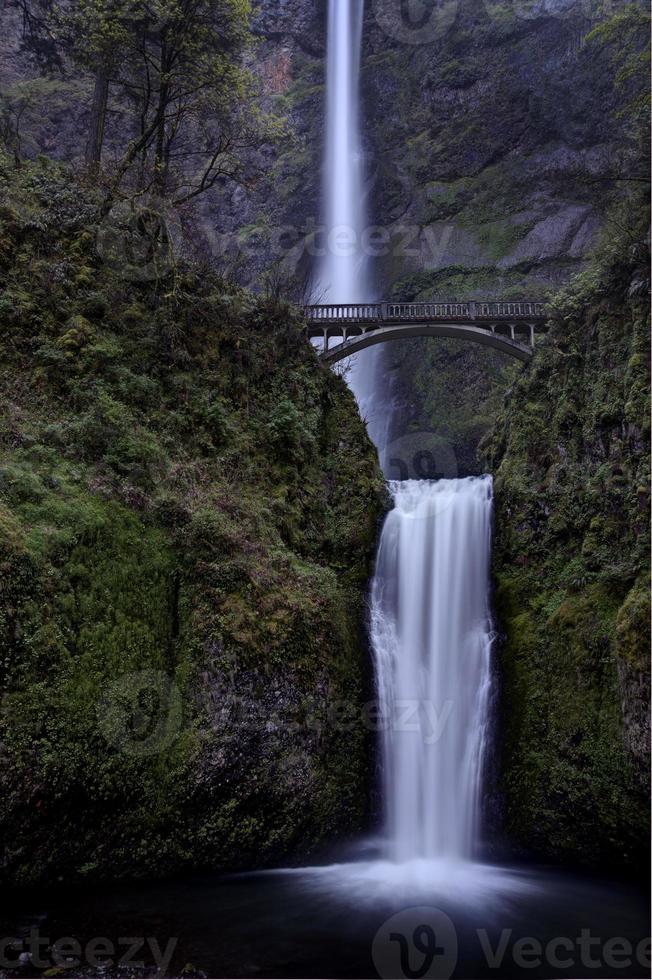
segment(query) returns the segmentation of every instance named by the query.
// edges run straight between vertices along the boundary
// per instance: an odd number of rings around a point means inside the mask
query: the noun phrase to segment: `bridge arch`
[[[462,324],[421,324],[417,325],[400,325],[365,331],[347,329],[347,339],[323,351],[320,355],[324,361],[333,364],[362,350],[375,345],[411,337],[433,337],[461,339],[484,345],[503,352],[523,362],[528,361],[532,355],[532,348],[516,339],[512,340],[510,334]],[[337,336],[334,329],[332,333]]]
[[[308,338],[323,340],[324,348],[320,355],[325,362],[333,363],[374,345],[408,337],[426,336],[462,339],[497,349],[522,361],[527,361],[533,353],[536,331],[544,327],[546,320],[544,304],[533,302],[479,302],[447,303],[429,301],[413,303],[339,304],[307,306],[305,310]],[[329,342],[336,338],[342,338],[334,347]]]

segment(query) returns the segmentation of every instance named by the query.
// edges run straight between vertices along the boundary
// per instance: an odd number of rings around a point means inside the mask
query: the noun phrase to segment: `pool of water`
[[[3,936],[16,937],[19,944],[4,951],[11,959],[29,949],[30,935],[42,941],[39,968],[23,954],[23,965],[3,963],[26,977],[38,975],[52,954],[45,947],[69,936],[78,946],[57,948],[68,975],[124,975],[130,963],[143,961],[150,972],[156,964],[166,976],[178,976],[189,963],[209,977],[370,978],[599,977],[649,977],[649,905],[644,890],[622,882],[592,879],[550,869],[503,865],[417,861],[395,864],[366,856],[362,859],[320,866],[224,876],[203,876],[166,882],[52,892],[39,898],[23,896],[4,908]]]

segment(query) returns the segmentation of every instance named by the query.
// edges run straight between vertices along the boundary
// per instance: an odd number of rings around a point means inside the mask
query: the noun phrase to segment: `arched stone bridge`
[[[534,352],[535,332],[543,330],[546,320],[544,303],[524,302],[403,303],[385,302],[373,304],[335,304],[306,306],[304,310],[308,323],[308,338],[323,340],[322,360],[334,363],[370,346],[405,337],[426,336],[460,338],[492,347],[526,362]],[[330,343],[335,337],[340,340],[334,347]]]

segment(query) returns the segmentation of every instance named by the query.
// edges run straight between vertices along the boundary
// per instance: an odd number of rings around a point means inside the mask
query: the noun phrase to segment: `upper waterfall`
[[[368,277],[362,242],[365,223],[363,161],[359,128],[359,91],[360,61],[364,0],[329,0],[325,168],[324,181],[324,210],[326,237],[325,254],[319,270],[318,300],[322,302],[358,302],[370,299]]]
[[[364,157],[360,132],[360,77],[364,0],[329,0],[328,13],[325,156],[324,162],[323,207],[325,230],[325,252],[319,264],[313,298],[316,303],[349,303],[374,301],[374,296],[370,258],[365,252],[365,231],[367,223]],[[371,439],[380,450],[386,444],[390,415],[386,386],[383,382],[382,355],[377,348],[354,355],[346,364],[346,379],[357,400]]]

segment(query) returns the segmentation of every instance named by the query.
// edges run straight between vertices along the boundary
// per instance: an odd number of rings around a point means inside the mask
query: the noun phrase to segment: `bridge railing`
[[[541,320],[545,319],[545,304],[525,301],[511,302],[480,302],[471,301],[460,303],[427,302],[417,303],[399,303],[387,302],[368,304],[323,304],[304,307],[304,313],[309,321],[326,325],[334,323],[378,323],[408,320],[414,321],[443,320]]]
[[[314,305],[305,307],[304,312],[308,319],[327,322],[340,321],[345,322],[374,321],[382,319],[382,304],[328,304],[326,305]]]
[[[471,317],[469,303],[388,303],[383,305],[385,309],[383,319],[419,320],[430,319],[467,319]]]
[[[469,304],[473,309],[473,316],[481,318],[532,318],[541,319],[545,318],[545,303],[525,302],[489,302],[485,303],[479,302]]]

